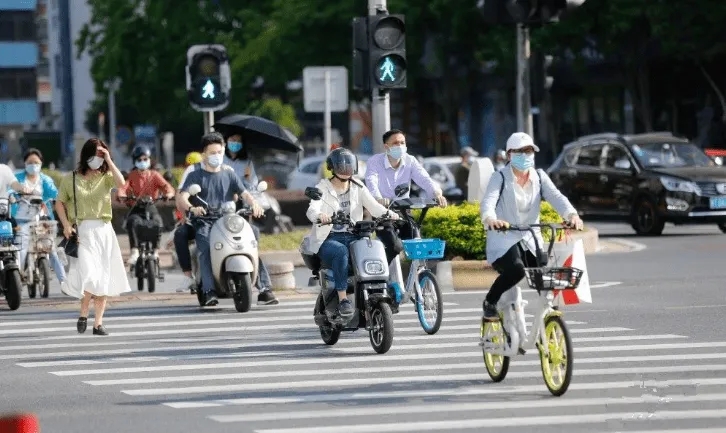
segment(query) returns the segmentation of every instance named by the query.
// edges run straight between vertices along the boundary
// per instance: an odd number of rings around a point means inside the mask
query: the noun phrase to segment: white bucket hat
[[[523,132],[516,132],[511,135],[507,141],[506,146],[506,151],[513,150],[518,150],[527,147],[533,147],[536,152],[539,152],[539,146],[535,145],[533,140],[531,136]]]

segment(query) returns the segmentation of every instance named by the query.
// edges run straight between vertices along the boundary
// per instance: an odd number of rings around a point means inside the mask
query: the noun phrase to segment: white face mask
[[[97,156],[93,156],[93,157],[88,159],[87,162],[90,169],[95,170],[99,169],[103,163],[103,158]]]

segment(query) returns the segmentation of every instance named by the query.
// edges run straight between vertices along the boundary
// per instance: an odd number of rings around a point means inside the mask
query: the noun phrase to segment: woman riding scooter
[[[308,253],[318,255],[325,267],[332,269],[334,276],[334,286],[339,298],[339,312],[341,316],[350,316],[354,311],[353,306],[346,296],[349,267],[349,256],[348,247],[350,243],[357,239],[346,227],[330,226],[332,215],[339,211],[344,212],[353,223],[363,220],[363,210],[366,209],[375,217],[383,216],[387,212],[386,208],[375,200],[367,188],[351,177],[358,172],[358,162],[356,157],[349,149],[339,148],[329,154],[326,160],[326,167],[333,173],[329,179],[322,179],[316,186],[322,193],[322,200],[314,200],[310,202],[306,215],[313,224],[310,232],[306,240]],[[391,219],[398,220],[398,215],[391,212]]]
[[[151,151],[147,146],[136,146],[132,152],[132,156],[135,168],[129,174],[123,187],[119,189],[117,194],[119,202],[127,202],[129,193],[136,198],[145,197],[157,198],[162,193],[169,201],[175,197],[175,190],[163,177],[158,171],[150,169],[151,163],[150,159]],[[128,214],[125,228],[128,234],[131,252],[127,264],[135,264],[139,255],[134,227],[144,220],[147,209],[135,205],[135,203],[130,203],[132,207]],[[159,213],[155,206],[151,205],[148,210],[153,220],[162,228],[163,222]],[[157,256],[160,239],[160,235],[152,244],[155,256]]]

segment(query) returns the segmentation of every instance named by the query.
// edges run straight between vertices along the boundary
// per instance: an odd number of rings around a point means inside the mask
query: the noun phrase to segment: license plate
[[[726,208],[726,196],[721,196],[723,197],[711,197],[710,200],[710,208],[713,209],[722,209]]]

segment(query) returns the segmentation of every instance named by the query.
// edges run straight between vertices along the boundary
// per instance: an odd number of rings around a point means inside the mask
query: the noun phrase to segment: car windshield
[[[644,167],[649,168],[686,167],[693,166],[710,166],[715,164],[700,148],[691,143],[676,143],[660,142],[658,143],[643,143],[632,146],[633,151],[639,161]]]

